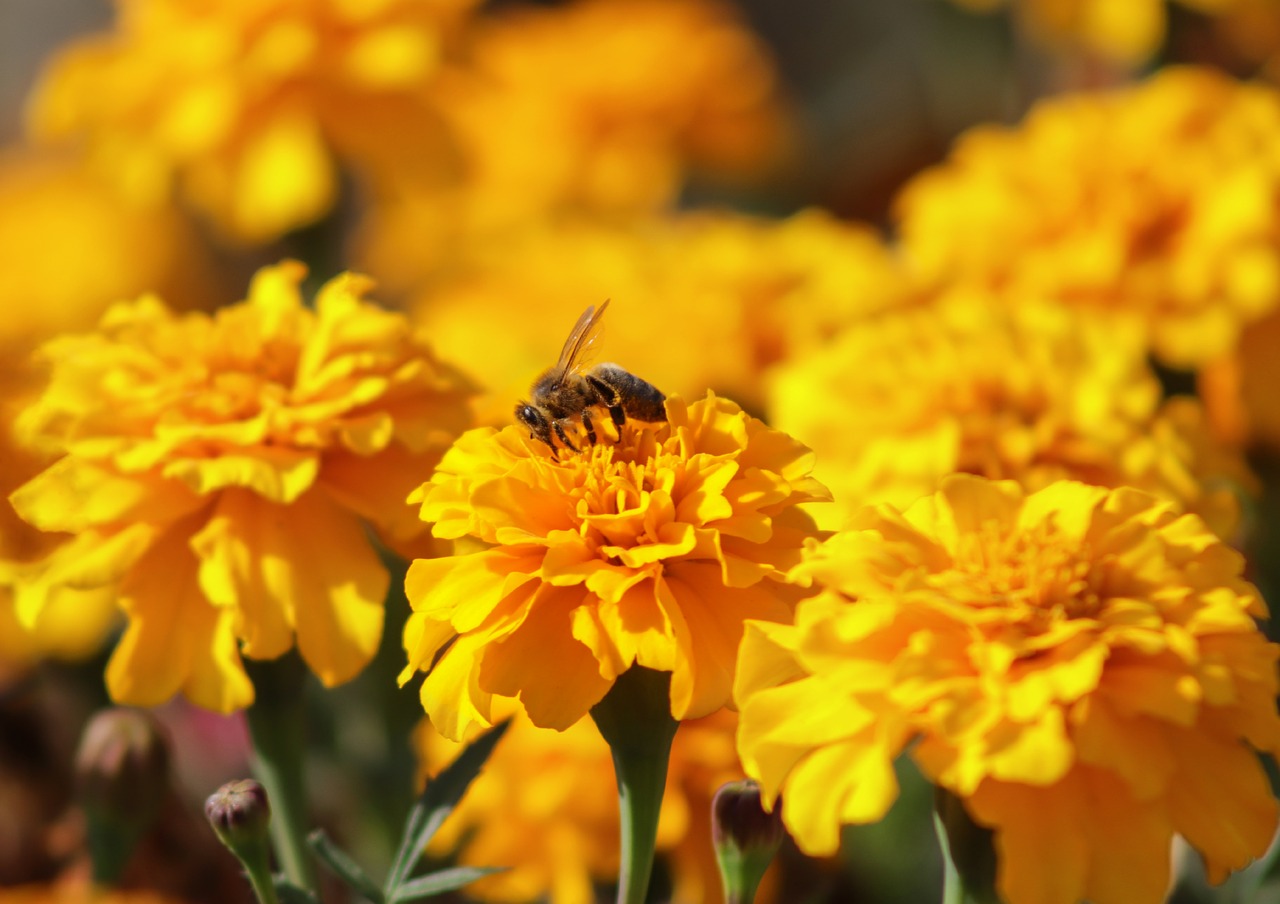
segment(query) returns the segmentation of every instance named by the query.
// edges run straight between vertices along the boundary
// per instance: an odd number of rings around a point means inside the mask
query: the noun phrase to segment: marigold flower
[[[1280,346],[1280,310],[1245,328],[1235,352],[1199,371],[1199,390],[1215,428],[1228,441],[1239,443],[1249,442],[1280,450],[1280,399],[1274,390],[1280,383],[1280,357],[1275,352]]]
[[[1041,102],[1018,129],[978,128],[963,137],[947,162],[913,179],[896,203],[905,255],[929,278],[945,282],[972,280],[993,289],[1016,305],[1032,298],[1085,307],[1098,314],[1145,323],[1155,354],[1177,367],[1195,366],[1231,350],[1241,326],[1274,308],[1280,298],[1280,157],[1273,152],[1280,140],[1280,93],[1259,84],[1242,84],[1209,70],[1177,68],[1163,70],[1144,84],[1112,92],[1073,95]]]
[[[1276,706],[1278,650],[1254,624],[1266,611],[1256,589],[1239,577],[1243,561],[1192,515],[1179,516],[1153,496],[1128,488],[1109,490],[1064,480],[1030,495],[1015,484],[959,474],[902,513],[889,506],[865,509],[846,530],[814,549],[796,575],[811,577],[821,592],[799,604],[794,625],[749,623],[740,652],[734,696],[742,714],[738,745],[746,768],[773,798],[781,791],[784,820],[802,849],[818,854],[836,850],[839,824],[879,820],[897,796],[892,761],[905,750],[929,779],[957,796],[977,823],[994,829],[1000,895],[1011,904],[1119,904],[1164,901],[1173,835],[1177,832],[1202,853],[1214,882],[1268,849],[1278,811],[1254,749],[1275,753],[1280,744]]]
[[[367,3],[278,0],[121,0],[115,31],[76,42],[55,57],[37,88],[30,108],[30,132],[47,141],[82,139],[98,163],[135,197],[156,199],[175,189],[232,237],[261,242],[321,217],[331,207],[338,188],[334,155],[376,171],[401,159],[437,156],[439,137],[424,91],[437,71],[446,41],[474,0],[389,0]]]
[[[580,218],[546,224],[495,240],[468,244],[413,302],[413,315],[429,329],[443,356],[461,364],[485,361],[480,377],[491,391],[482,405],[482,420],[506,424],[513,399],[522,396],[547,363],[545,349],[558,347],[565,329],[587,305],[613,298],[606,330],[611,355],[622,364],[645,360],[644,377],[667,391],[692,397],[710,387],[754,410],[762,403],[761,373],[767,366],[829,336],[842,324],[879,309],[912,303],[905,273],[876,231],[812,209],[780,221],[716,212],[641,218],[613,226]],[[404,284],[424,277],[405,269],[422,256],[410,249],[421,244],[421,234],[407,222],[378,231],[376,259],[364,258],[371,271]],[[494,332],[493,319],[519,320],[521,329]]]
[[[500,863],[512,868],[468,886],[468,895],[486,901],[520,902],[548,899],[556,904],[594,904],[593,883],[615,882],[619,866],[619,819],[617,789],[610,750],[590,719],[582,719],[563,732],[535,727],[516,707],[507,707],[515,721],[481,774],[432,842],[429,852],[443,855],[455,850],[461,865],[483,866]],[[675,904],[715,904],[721,897],[710,837],[709,802],[719,784],[743,777],[734,745],[737,715],[722,709],[709,717],[682,723],[673,742],[657,838],[658,850],[671,861]],[[455,757],[463,746],[443,737],[425,719],[413,736],[422,774],[436,773]]]
[[[603,443],[557,457],[519,426],[468,431],[445,455],[433,477],[411,496],[439,539],[476,538],[488,547],[447,557],[414,560],[406,577],[406,593],[414,610],[404,631],[409,663],[400,678],[403,684],[416,670],[430,670],[421,689],[421,701],[437,730],[454,740],[493,722],[494,698],[517,698],[536,726],[566,729],[583,717],[632,664],[671,673],[671,712],[677,720],[708,715],[728,702],[733,660],[744,618],[786,621],[799,591],[784,580],[815,526],[795,504],[827,498],[826,490],[809,476],[812,456],[804,446],[743,412],[736,404],[712,395],[688,404],[674,396],[666,401],[667,422],[644,429],[626,425],[617,444]]]
[[[360,523],[367,519],[390,543],[405,541],[419,525],[401,501],[467,422],[467,385],[457,373],[439,364],[405,319],[362,300],[369,280],[348,273],[324,285],[311,312],[299,294],[303,266],[288,262],[257,273],[246,301],[216,313],[174,316],[153,296],[109,309],[97,333],[59,338],[43,349],[54,368],[49,386],[20,423],[28,440],[63,456],[11,495],[17,512],[40,529],[74,534],[22,587],[18,616],[30,623],[59,592],[115,592],[129,624],[107,667],[107,687],[116,701],[153,706],[180,692],[204,708],[225,712],[249,705],[254,694],[240,657],[273,658],[295,646],[323,684],[339,684],[359,672],[377,648],[388,576]]]
[[[1000,307],[980,293],[955,292],[931,305],[857,320],[825,345],[783,363],[769,374],[769,421],[815,449],[817,477],[831,488],[837,504],[818,514],[824,526],[837,527],[865,504],[886,502],[901,506],[934,491],[943,478],[957,471],[1016,481],[1036,490],[1060,478],[1071,478],[1109,487],[1134,485],[1205,516],[1223,537],[1233,531],[1239,515],[1236,490],[1252,486],[1252,477],[1239,455],[1212,440],[1197,401],[1181,397],[1161,406],[1159,382],[1147,363],[1140,333],[1091,319],[1072,309],[1048,306]]]

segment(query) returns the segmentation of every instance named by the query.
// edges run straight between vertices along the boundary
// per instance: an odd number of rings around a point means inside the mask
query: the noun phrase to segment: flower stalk
[[[617,904],[644,904],[654,861],[658,821],[666,780],[671,745],[679,724],[670,713],[670,674],[634,665],[619,677],[604,698],[591,709],[592,718],[610,747],[618,785],[621,825],[621,857]]]
[[[257,697],[245,713],[253,748],[253,771],[269,795],[273,815],[270,825],[271,837],[281,871],[293,885],[312,891],[316,888],[315,873],[307,843],[307,800],[305,788],[305,748],[306,726],[302,703],[304,671],[295,657],[269,662],[248,664]]]

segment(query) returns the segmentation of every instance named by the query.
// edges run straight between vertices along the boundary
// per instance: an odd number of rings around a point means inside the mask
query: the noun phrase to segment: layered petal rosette
[[[310,669],[328,686],[358,674],[377,648],[389,577],[365,531],[366,521],[389,543],[408,542],[420,526],[402,500],[469,421],[469,383],[439,362],[405,319],[362,300],[370,281],[347,273],[321,287],[312,312],[300,296],[303,266],[288,262],[259,271],[245,301],[216,313],[175,316],[153,296],[111,307],[95,333],[55,339],[42,350],[53,366],[50,384],[19,422],[28,443],[62,455],[10,497],[19,514],[39,528],[74,535],[27,576],[16,605],[20,619],[32,623],[65,592],[114,594],[129,623],[106,668],[108,690],[120,702],[153,706],[180,692],[205,708],[226,712],[249,705],[254,693],[240,657],[275,658],[296,645]]]
[[[739,744],[745,767],[773,800],[781,793],[784,819],[803,850],[821,854],[837,849],[840,824],[877,821],[897,796],[892,760],[905,750],[929,779],[958,798],[973,821],[994,830],[999,893],[1010,904],[1154,904],[1165,899],[1175,832],[1202,853],[1213,881],[1265,852],[1277,825],[1277,808],[1257,754],[1280,749],[1275,645],[1267,641],[1253,620],[1266,612],[1255,588],[1240,578],[1242,560],[1192,515],[1178,516],[1154,497],[1133,489],[1110,490],[1063,480],[1031,495],[1015,484],[959,474],[902,513],[889,506],[865,509],[848,528],[814,549],[798,572],[814,580],[821,593],[799,604],[794,624],[749,623],[740,652],[734,698],[742,711]]]
[[[806,447],[745,413],[735,403],[711,395],[689,404],[673,397],[666,402],[667,422],[642,428],[627,424],[616,444],[604,443],[558,457],[521,427],[471,430],[447,452],[435,474],[413,497],[438,538],[479,541],[483,548],[412,563],[405,587],[414,611],[404,633],[409,662],[401,681],[423,669],[422,703],[438,731],[454,740],[494,720],[494,697],[517,698],[536,725],[564,730],[584,716],[632,664],[671,673],[670,710],[678,720],[708,715],[728,701],[743,620],[787,621],[800,590],[785,580],[815,524],[796,504],[826,498],[826,490],[809,476],[813,457]]]

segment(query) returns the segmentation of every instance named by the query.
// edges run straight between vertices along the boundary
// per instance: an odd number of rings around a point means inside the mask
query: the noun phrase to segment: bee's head
[[[549,432],[550,426],[545,415],[537,408],[527,402],[521,401],[515,406],[514,415],[517,421],[527,427],[533,435],[541,435]]]

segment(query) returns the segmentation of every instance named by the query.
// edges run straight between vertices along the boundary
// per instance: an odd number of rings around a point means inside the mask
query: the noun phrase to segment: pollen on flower
[[[405,588],[414,611],[404,633],[409,662],[401,681],[430,667],[420,695],[433,724],[447,737],[460,738],[474,726],[491,724],[494,698],[517,698],[536,725],[564,729],[583,716],[632,664],[672,673],[671,710],[677,718],[693,718],[714,711],[728,700],[734,654],[744,618],[784,621],[802,591],[785,578],[815,526],[796,504],[826,498],[825,489],[810,477],[811,455],[804,446],[743,412],[735,403],[711,395],[691,403],[669,397],[666,422],[622,429],[620,442],[557,455],[520,426],[465,433],[445,455],[432,478],[411,496],[439,538],[473,537],[489,545],[478,551],[412,563]]]

